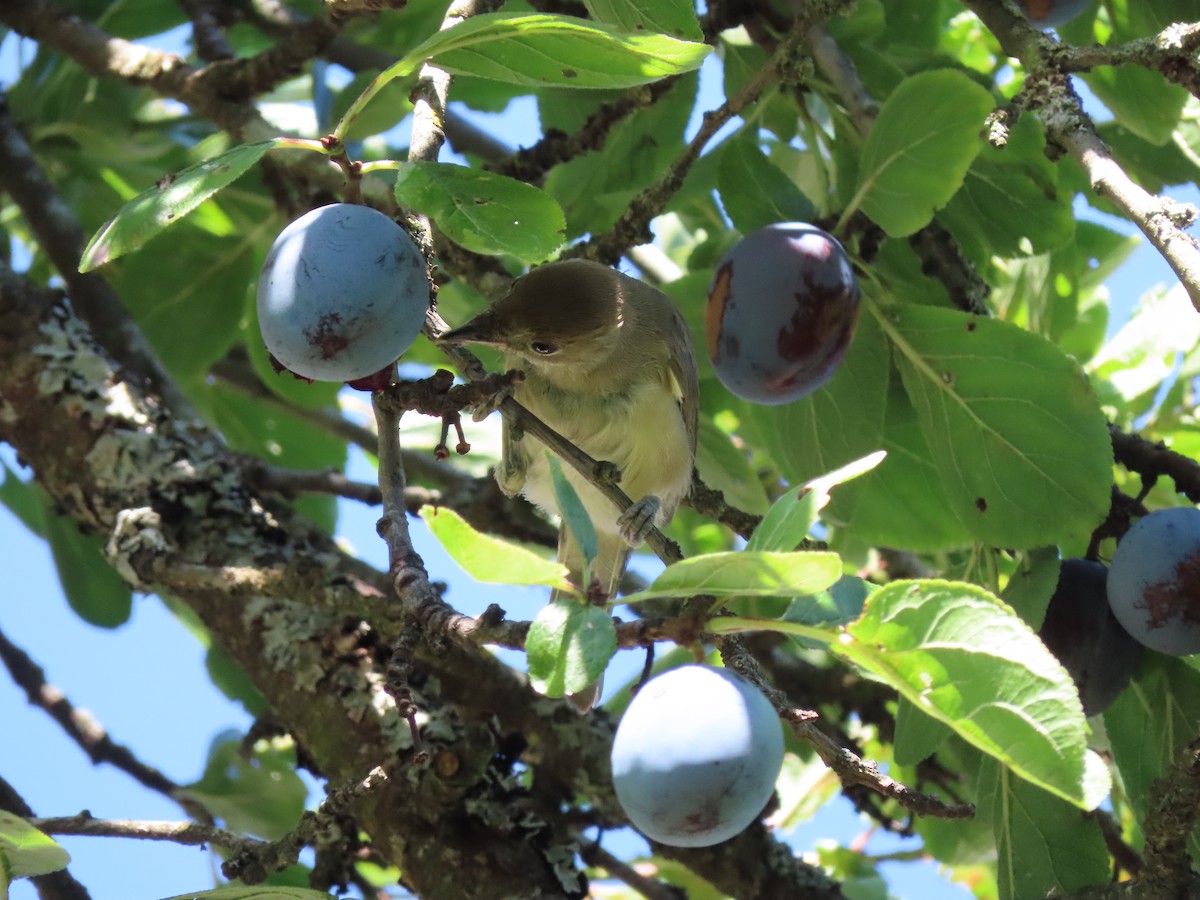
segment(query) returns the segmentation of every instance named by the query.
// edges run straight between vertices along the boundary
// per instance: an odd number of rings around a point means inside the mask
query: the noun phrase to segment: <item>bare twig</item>
[[[238,852],[269,846],[267,842],[246,837],[219,827],[203,825],[194,822],[153,820],[117,820],[96,818],[87,813],[72,816],[37,818],[30,819],[30,824],[47,834],[101,837],[114,837],[167,842],[192,846],[216,846]]]
[[[1116,461],[1127,469],[1142,476],[1144,480],[1152,480],[1162,475],[1170,477],[1174,483],[1176,490],[1194,503],[1200,503],[1200,462],[1168,448],[1161,442],[1154,443],[1137,435],[1124,433],[1118,426],[1110,424],[1109,431]]]
[[[748,679],[761,689],[800,739],[810,744],[825,764],[837,774],[845,786],[861,785],[883,796],[894,800],[904,808],[918,814],[950,819],[974,817],[974,804],[948,803],[937,797],[914,790],[881,773],[872,761],[862,759],[840,745],[816,726],[818,714],[813,711],[795,708],[784,694],[765,680],[761,670],[741,639],[727,635],[718,638],[717,643],[726,665]]]
[[[157,769],[139,760],[130,749],[112,740],[106,730],[88,711],[75,707],[60,690],[47,682],[44,670],[0,631],[0,658],[13,680],[25,693],[30,704],[44,710],[84,751],[94,764],[107,763],[125,772],[146,787],[174,800],[178,785]]]
[[[686,893],[683,889],[660,882],[644,875],[606,850],[598,843],[589,843],[584,845],[580,851],[580,855],[587,864],[604,870],[649,900],[686,900]]]

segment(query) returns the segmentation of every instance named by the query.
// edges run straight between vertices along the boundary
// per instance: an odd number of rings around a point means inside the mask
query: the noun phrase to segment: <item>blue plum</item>
[[[1062,561],[1055,591],[1048,605],[1039,636],[1071,676],[1077,687],[1085,713],[1090,716],[1103,712],[1128,685],[1136,671],[1143,647],[1131,637],[1112,612],[1106,595],[1107,567],[1101,563],[1084,559],[1073,558]]]
[[[1060,26],[1076,18],[1094,2],[1094,0],[1018,0],[1018,4],[1032,24],[1044,30]]]
[[[708,351],[718,378],[733,394],[757,404],[776,405],[798,400],[818,389],[830,378],[845,355],[858,320],[860,292],[849,258],[839,242],[825,231],[804,222],[768,225],[744,237],[719,262],[709,289],[705,318]]]
[[[781,766],[784,746],[780,721],[770,702],[757,688],[728,670],[699,665],[688,665],[664,672],[647,683],[628,706],[618,727],[612,750],[612,769],[617,798],[632,823],[650,839],[675,847],[703,847],[726,841],[742,831],[761,814],[772,793]]]
[[[1155,511],[1141,518],[1120,540],[1110,564],[1107,582],[1108,599],[1118,620],[1134,638],[1149,648],[1168,655],[1181,656],[1200,653],[1200,511],[1191,506]]]
[[[409,236],[396,222],[377,210],[357,204],[335,204],[312,210],[288,225],[278,236],[264,262],[257,289],[257,308],[264,345],[280,364],[300,377],[323,381],[350,381],[370,376],[391,365],[413,343],[424,322],[430,291],[425,261]]]

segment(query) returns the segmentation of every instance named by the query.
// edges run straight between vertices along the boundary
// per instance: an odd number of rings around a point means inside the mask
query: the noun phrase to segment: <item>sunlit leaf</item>
[[[522,547],[477,531],[454,510],[426,505],[421,508],[420,515],[430,530],[454,560],[472,577],[481,582],[523,585],[542,585],[563,589],[571,589],[567,579],[567,568],[560,563],[539,556]]]

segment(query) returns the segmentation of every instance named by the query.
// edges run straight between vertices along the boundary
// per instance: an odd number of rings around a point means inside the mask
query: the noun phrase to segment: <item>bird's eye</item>
[[[551,355],[557,352],[560,348],[556,343],[545,341],[533,341],[530,346],[534,353],[545,356]]]

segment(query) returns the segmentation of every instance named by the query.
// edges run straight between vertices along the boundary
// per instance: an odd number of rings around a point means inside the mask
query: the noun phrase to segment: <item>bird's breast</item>
[[[688,435],[679,404],[665,380],[654,380],[604,394],[562,390],[532,372],[527,379],[517,386],[515,399],[591,457],[615,463],[622,471],[621,488],[633,501],[650,494],[658,496],[669,514],[689,489],[693,462]],[[568,466],[563,466],[598,528],[615,531],[616,512],[613,506]],[[525,494],[532,501],[552,511],[557,511],[544,452],[533,452]]]

